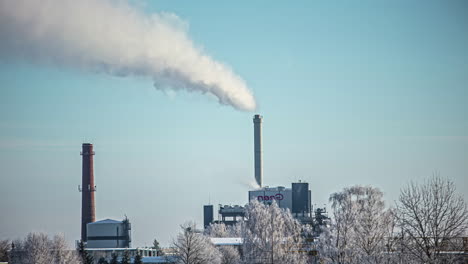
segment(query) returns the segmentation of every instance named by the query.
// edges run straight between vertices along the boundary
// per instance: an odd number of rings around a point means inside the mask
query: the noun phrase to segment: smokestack
[[[82,187],[80,191],[82,192],[82,208],[81,231],[81,239],[83,242],[87,241],[87,224],[90,223],[95,222],[95,203],[94,192],[96,191],[94,183],[93,160],[94,153],[93,149],[93,145],[89,143],[83,143],[81,155],[82,155]]]
[[[255,179],[257,183],[261,188],[262,186],[263,177],[262,152],[262,122],[263,116],[256,114],[258,115],[254,115],[253,119],[254,127],[254,158],[255,166],[254,164],[255,172]]]

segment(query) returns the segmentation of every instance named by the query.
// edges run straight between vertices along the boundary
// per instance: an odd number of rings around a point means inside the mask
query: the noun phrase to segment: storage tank
[[[131,239],[131,224],[127,218],[122,221],[107,219],[87,224],[87,248],[126,248],[130,247]]]

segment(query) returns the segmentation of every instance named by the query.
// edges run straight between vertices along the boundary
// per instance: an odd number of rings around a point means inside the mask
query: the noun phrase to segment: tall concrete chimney
[[[81,239],[83,242],[87,241],[87,224],[95,221],[95,203],[94,192],[96,191],[94,183],[93,160],[94,153],[93,149],[93,145],[89,143],[83,143],[81,155],[82,155],[82,186],[80,190],[82,193],[82,208],[81,231]]]
[[[255,166],[254,164],[255,172],[255,179],[257,183],[260,187],[262,187],[263,175],[263,167],[262,162],[263,156],[262,158],[263,153],[262,148],[262,122],[263,116],[256,114],[258,115],[254,115],[253,119],[254,127],[254,160]]]

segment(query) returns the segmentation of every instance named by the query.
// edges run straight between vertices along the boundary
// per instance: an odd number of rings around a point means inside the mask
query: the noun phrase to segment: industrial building
[[[163,257],[157,256],[158,252],[155,248],[131,248],[131,232],[132,228],[129,220],[126,216],[122,221],[107,219],[95,221],[95,199],[94,194],[96,190],[94,183],[94,169],[93,171],[94,162],[93,158],[95,154],[92,143],[83,143],[81,152],[82,158],[82,184],[78,188],[82,194],[81,227],[81,239],[84,243],[86,252],[94,258],[94,263],[97,263],[100,258],[104,258],[109,262],[114,254],[120,262],[125,252],[130,255],[132,263],[134,258],[137,254],[142,256],[143,262],[148,264],[159,263],[176,263],[176,259],[172,256]],[[16,260],[22,255],[17,254]]]
[[[82,193],[81,241],[85,243],[86,248],[129,248],[131,241],[131,225],[127,217],[122,221],[107,219],[95,222],[95,197],[96,187],[94,184],[94,158],[95,152],[91,143],[83,143],[80,154],[82,157],[82,185],[78,187],[80,192]]]
[[[110,219],[107,219],[87,224],[87,241],[86,248],[129,248],[131,241],[131,225],[128,219],[126,218],[122,221],[118,221]]]
[[[127,218],[121,221],[109,219],[96,221],[95,210],[95,193],[97,188],[94,183],[93,158],[95,154],[92,143],[83,143],[81,152],[82,158],[82,185],[78,188],[82,194],[81,240],[85,243],[86,250],[98,259],[103,257],[109,260],[112,254],[120,255],[127,250],[132,257],[140,253],[148,263],[161,261],[156,254],[156,250],[145,248],[131,248],[131,224]],[[263,159],[262,132],[263,116],[257,114],[253,116],[254,130],[254,178],[259,188],[249,190],[246,196],[248,202],[255,200],[266,204],[277,203],[280,208],[290,211],[294,217],[304,224],[313,224],[314,217],[312,213],[311,198],[311,193],[308,182],[293,182],[290,187],[279,186],[275,187],[264,186],[263,169]],[[208,227],[212,223],[222,223],[231,225],[245,219],[246,207],[241,205],[220,205],[218,209],[218,220],[214,219],[214,205],[204,205],[204,228]],[[224,243],[227,241],[215,241],[214,244]],[[237,244],[242,243],[236,240]]]
[[[292,183],[290,189],[282,186],[276,187],[270,187],[266,186],[255,190],[248,191],[248,201],[256,200],[265,204],[271,204],[274,202],[281,208],[290,211],[295,218],[304,224],[313,224],[313,218],[311,200],[311,192],[309,189],[309,184],[305,182],[299,182],[297,183]],[[218,212],[218,220],[214,219],[213,205],[204,205],[204,228],[208,227],[212,223],[223,223],[227,225],[232,225],[241,220],[245,220],[245,206],[235,205],[219,205]]]
[[[204,228],[207,228],[210,224],[215,223],[223,223],[227,225],[232,225],[236,223],[241,220],[245,220],[245,206],[233,205],[235,206],[225,205],[226,206],[219,205],[218,216],[219,220],[214,220],[213,209],[213,205],[204,205]]]
[[[151,248],[89,248],[85,251],[91,255],[96,262],[101,258],[103,258],[110,262],[113,254],[117,256],[118,260],[121,260],[125,252],[128,252],[128,254],[133,261],[137,254],[141,256],[145,259],[144,263],[176,263],[168,260],[165,261],[163,257],[157,257],[157,253],[155,249]]]
[[[290,211],[294,217],[304,224],[313,224],[313,216],[312,209],[311,193],[308,182],[302,182],[292,183],[290,188],[281,186],[273,187],[263,186],[263,161],[262,130],[263,116],[257,114],[253,116],[254,130],[254,174],[255,180],[259,188],[248,191],[248,202],[255,200],[266,204],[270,204],[274,202],[281,208]],[[227,225],[235,224],[237,221],[245,219],[245,207],[238,205],[219,205],[218,212],[218,220],[214,219],[213,205],[205,205],[203,210],[204,214],[204,228],[208,227],[212,223],[223,223]]]
[[[270,204],[276,202],[279,207],[286,210],[286,209],[290,211],[294,217],[304,224],[308,223],[312,223],[311,191],[309,189],[309,184],[305,182],[300,182],[296,183],[292,183],[290,189],[282,186],[270,188],[271,187],[264,187],[256,190],[248,191],[249,201],[256,200],[266,204]]]
[[[152,248],[131,248],[131,223],[127,217],[122,221],[107,219],[96,221],[95,212],[95,193],[97,188],[94,183],[94,162],[93,158],[95,154],[92,143],[83,143],[81,152],[82,160],[82,184],[78,188],[82,195],[81,222],[81,239],[84,243],[86,252],[92,256],[96,263],[102,257],[109,261],[112,257],[112,255],[116,255],[119,259],[123,257],[124,252],[128,252],[131,258],[134,258],[137,254],[141,255],[146,263],[174,263],[175,261],[167,258],[163,259],[157,256],[157,250]]]

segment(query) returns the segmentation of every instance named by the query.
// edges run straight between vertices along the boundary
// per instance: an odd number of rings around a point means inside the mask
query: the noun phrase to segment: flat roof
[[[116,220],[110,219],[106,219],[98,221],[97,221],[90,223],[87,224],[105,224],[112,223],[117,224],[122,223],[124,222]]]
[[[155,250],[156,252],[156,249],[148,247],[144,248],[85,248],[86,251],[123,251],[128,250],[132,251],[137,250]]]
[[[223,238],[210,238],[211,242],[215,245],[242,245],[243,239],[239,237],[225,237]]]

